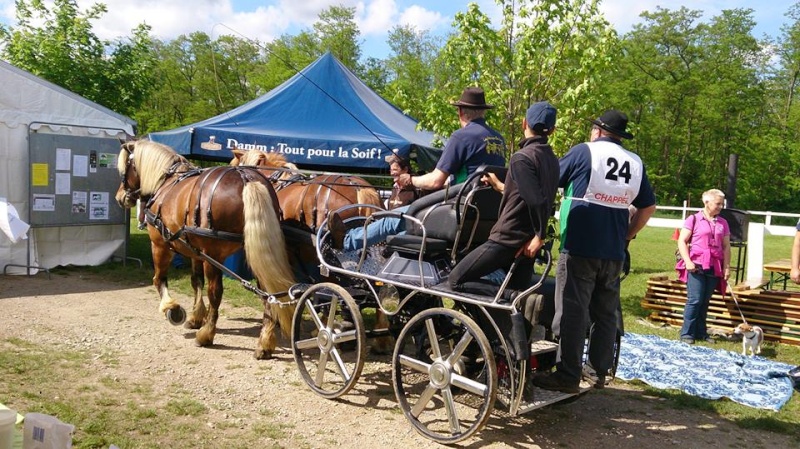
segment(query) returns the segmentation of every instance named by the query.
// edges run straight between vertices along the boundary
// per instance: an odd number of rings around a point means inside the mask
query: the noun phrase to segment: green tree
[[[559,109],[559,131],[554,136],[553,142],[557,150],[563,152],[573,143],[585,139],[587,130],[585,118],[596,114],[604,103],[599,86],[611,67],[613,50],[617,41],[616,34],[598,10],[598,2],[593,0],[496,0],[503,12],[500,28],[494,29],[488,16],[475,4],[470,4],[467,11],[456,14],[454,23],[455,33],[448,39],[439,57],[441,69],[426,103],[423,125],[445,136],[458,126],[449,104],[466,86],[477,85],[487,91],[487,100],[498,107],[490,113],[489,119],[506,138],[512,148],[521,136],[521,120],[527,107],[535,101],[548,100]]]
[[[418,31],[413,26],[395,26],[390,32],[388,38],[388,43],[392,52],[385,62],[385,66],[387,74],[387,82],[382,92],[385,98],[396,105],[407,114],[416,117],[421,117],[425,109],[425,103],[430,91],[434,88],[436,61],[438,50],[438,40],[425,31]]]
[[[236,37],[223,36],[214,41],[206,33],[196,32],[187,36],[183,35],[167,43],[156,46],[159,63],[156,72],[158,87],[149,98],[146,111],[137,116],[143,131],[157,131],[187,124],[220,114],[255,98],[260,92],[254,81],[258,68],[264,62],[258,44]]]
[[[608,85],[611,102],[630,112],[636,128],[636,139],[628,145],[645,159],[661,202],[670,204],[687,198],[699,205],[699,193],[711,187],[725,189],[728,157],[735,153],[740,155],[740,168],[747,174],[747,164],[751,162],[752,128],[763,120],[761,106],[764,99],[764,87],[759,77],[760,68],[765,64],[760,43],[752,36],[753,23],[751,10],[727,10],[705,23],[698,22],[703,12],[681,8],[675,11],[657,7],[656,12],[646,12],[641,15],[644,20],[622,39],[623,55],[618,64],[618,76]]]
[[[129,114],[138,108],[152,85],[152,69],[151,43],[148,26],[141,25],[134,30],[132,39],[119,39],[115,44],[100,39],[93,33],[91,21],[100,17],[107,11],[106,6],[100,3],[94,4],[84,11],[79,11],[76,0],[55,0],[50,10],[42,0],[17,0],[16,5],[17,27],[0,25],[0,36],[3,58],[15,65],[87,98],[123,114]]]
[[[355,22],[355,7],[332,6],[320,13],[318,19],[313,25],[319,48],[324,52],[329,51],[345,66],[355,73],[361,74],[360,62],[361,52],[359,38],[360,32]]]

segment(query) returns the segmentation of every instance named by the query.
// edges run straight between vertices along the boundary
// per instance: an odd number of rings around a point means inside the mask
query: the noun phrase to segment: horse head
[[[272,152],[268,152],[256,150],[242,150],[234,148],[232,151],[234,156],[230,163],[231,166],[257,166],[255,167],[278,169],[283,172],[276,180],[285,180],[293,177],[293,172],[299,170],[296,165],[288,162],[283,154]]]
[[[119,154],[117,166],[121,179],[121,184],[115,197],[121,207],[133,207],[138,199],[152,196],[170,175],[195,169],[183,156],[179,155],[171,148],[165,145],[149,141],[134,141],[124,143]]]
[[[134,154],[135,142],[127,142],[122,144],[120,153],[118,157],[117,167],[121,178],[121,183],[115,196],[115,198],[120,206],[124,208],[130,208],[134,206],[141,195],[140,182],[139,174],[135,166],[134,159]]]

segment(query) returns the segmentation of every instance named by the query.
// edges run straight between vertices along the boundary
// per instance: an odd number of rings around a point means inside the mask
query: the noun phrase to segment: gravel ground
[[[225,435],[268,418],[282,427],[284,434],[278,447],[326,448],[330,447],[391,448],[439,447],[416,433],[398,408],[391,384],[389,358],[370,356],[357,386],[340,400],[328,400],[314,394],[302,380],[284,340],[273,360],[258,361],[252,358],[260,323],[258,310],[223,307],[214,347],[201,348],[194,346],[194,331],[172,326],[158,312],[157,294],[150,285],[122,285],[91,276],[73,273],[33,276],[5,276],[0,279],[0,341],[14,337],[37,343],[92,353],[97,357],[113,353],[120,362],[114,366],[102,366],[100,374],[133,382],[149,381],[155,391],[168,391],[178,382],[197,394],[195,398],[213,412],[206,415],[208,432],[217,432],[224,442]],[[581,448],[604,447],[640,449],[644,447],[768,448],[797,446],[791,438],[773,433],[743,429],[713,413],[671,408],[661,399],[646,395],[634,386],[615,381],[605,390],[592,392],[569,404],[551,406],[514,418],[496,409],[485,428],[475,437],[460,444],[465,447],[486,448]],[[176,295],[185,306],[191,302],[189,297]]]

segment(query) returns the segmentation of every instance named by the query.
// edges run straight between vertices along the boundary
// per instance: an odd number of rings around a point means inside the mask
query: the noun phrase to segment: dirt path
[[[158,313],[155,290],[149,286],[124,286],[72,273],[67,275],[54,274],[50,280],[44,273],[32,278],[5,276],[0,279],[0,341],[14,337],[37,343],[97,354],[114,353],[120,363],[103,367],[100,374],[136,383],[148,381],[155,391],[166,394],[178,384],[198,393],[195,398],[209,408],[208,432],[217,432],[218,447],[226,447],[225,438],[237,436],[232,429],[253,426],[267,418],[281,427],[283,434],[276,446],[274,438],[268,440],[273,447],[300,447],[418,448],[438,446],[416,434],[397,406],[391,384],[389,360],[370,357],[357,387],[341,400],[327,400],[316,395],[304,384],[285,345],[273,360],[257,361],[252,356],[260,323],[258,311],[224,307],[213,348],[195,348],[192,331],[172,326]],[[548,407],[514,418],[496,410],[484,431],[461,446],[479,448],[579,448],[608,447],[618,449],[651,447],[760,448],[789,447],[797,443],[783,435],[742,429],[716,415],[694,410],[676,410],[628,385],[615,383],[604,391],[592,392],[574,403]],[[191,299],[179,295],[184,306]]]

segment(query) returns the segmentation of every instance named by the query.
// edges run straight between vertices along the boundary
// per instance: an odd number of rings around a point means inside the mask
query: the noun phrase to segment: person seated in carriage
[[[401,186],[398,181],[404,175],[410,175],[411,166],[409,161],[398,154],[396,150],[393,154],[386,157],[386,162],[389,163],[390,173],[393,179],[393,183],[391,195],[387,201],[387,210],[393,210],[402,207],[407,206],[427,192],[408,184]]]
[[[519,144],[520,149],[511,156],[507,175],[503,184],[496,180],[487,180],[495,189],[503,192],[498,220],[491,229],[488,240],[470,252],[454,266],[449,275],[449,283],[452,290],[493,296],[497,293],[498,285],[483,278],[498,269],[508,270],[518,256],[526,256],[519,259],[507,288],[517,290],[524,290],[529,287],[533,274],[534,257],[539,253],[547,238],[548,220],[552,216],[559,176],[559,162],[547,140],[555,129],[557,111],[549,102],[541,101],[530,106],[522,122],[524,138]]]
[[[479,167],[483,165],[505,166],[506,145],[502,135],[486,123],[485,112],[494,106],[486,103],[484,90],[476,87],[468,87],[463,91],[459,100],[450,104],[456,106],[461,127],[450,136],[435,169],[431,172],[421,176],[401,175],[396,182],[399,186],[405,188],[409,186],[430,191],[442,189],[452,175],[455,183],[462,182]],[[360,250],[363,245],[365,232],[367,247],[382,242],[388,237],[405,231],[405,220],[398,217],[385,217],[365,227],[356,227],[348,230],[339,214],[332,210],[328,218],[328,224],[331,234],[331,240],[333,248],[348,251]],[[394,210],[405,213],[408,209],[407,205]]]

